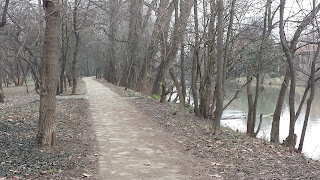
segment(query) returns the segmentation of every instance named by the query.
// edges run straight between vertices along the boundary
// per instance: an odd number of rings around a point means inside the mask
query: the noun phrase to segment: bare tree
[[[296,120],[295,105],[295,98],[296,78],[296,68],[294,62],[294,56],[299,38],[302,32],[310,23],[313,20],[313,16],[318,13],[318,12],[320,8],[320,4],[319,4],[302,20],[300,24],[296,30],[292,39],[289,43],[285,35],[284,26],[284,9],[286,2],[285,0],[281,0],[280,3],[280,19],[279,23],[280,31],[280,38],[282,47],[285,54],[286,60],[288,64],[288,68],[290,73],[290,86],[289,99],[290,119],[289,134],[285,141],[284,142],[285,145],[291,147],[295,147],[296,141],[296,136],[294,132],[295,124]]]
[[[57,71],[57,65],[59,57],[60,30],[60,22],[61,24],[60,16],[61,0],[50,0],[52,1],[47,1],[44,4],[46,15],[46,23],[45,36],[43,50],[43,58],[41,74],[41,84],[40,97],[39,120],[39,127],[37,135],[37,142],[42,145],[47,146],[54,146],[56,142],[55,128],[56,110],[56,101],[55,97],[56,93],[56,85],[57,81],[56,77]]]
[[[213,133],[217,135],[218,133],[219,135],[220,127],[220,122],[223,110],[223,101],[224,97],[223,86],[223,69],[224,63],[223,36],[223,15],[224,9],[223,0],[218,0],[217,3],[217,14],[218,18],[217,27],[218,34],[217,35],[217,66],[217,75],[215,89],[215,95],[216,101],[214,114],[213,125]]]
[[[199,51],[200,47],[199,40],[199,32],[198,13],[198,1],[196,0],[194,0],[194,14],[195,32],[195,45],[193,53],[192,72],[191,71],[192,76],[191,81],[191,88],[194,101],[194,111],[196,115],[196,116],[200,116],[199,103],[198,98],[199,100],[198,94],[197,83],[198,77],[198,73],[197,73],[199,69],[198,67],[199,65]]]
[[[139,40],[141,36],[142,24],[142,0],[137,0],[133,1],[130,1],[130,5],[129,9],[130,13],[129,23],[128,42],[128,56],[124,67],[123,74],[121,78],[120,85],[127,88],[134,88],[136,81],[136,65],[138,60],[139,54]]]
[[[306,110],[304,122],[302,131],[299,146],[297,151],[301,153],[303,147],[306,130],[310,113],[311,109],[311,107],[315,94],[315,85],[316,77],[315,79],[316,68],[316,64],[319,57],[320,49],[320,43],[317,43],[317,49],[314,55],[312,62],[311,68],[311,72],[308,83],[310,87],[310,93],[309,97],[307,101],[307,105]]]
[[[248,72],[247,79],[248,85],[247,83],[248,104],[248,108],[247,133],[249,136],[256,137],[258,131],[255,132],[255,125],[257,113],[257,109],[258,101],[260,93],[260,75],[263,68],[264,63],[263,62],[263,52],[265,52],[268,45],[268,41],[271,33],[274,27],[272,23],[274,17],[271,11],[271,5],[272,1],[271,0],[267,0],[266,2],[264,16],[262,31],[262,35],[261,40],[259,44],[259,47],[256,58],[256,64],[255,75],[256,81],[255,94],[254,101],[253,99],[251,89],[251,81],[252,75],[250,71]],[[261,119],[260,122],[259,126],[261,126]]]
[[[76,93],[77,83],[78,74],[77,73],[77,66],[79,50],[80,36],[78,18],[78,7],[81,1],[82,0],[75,0],[74,2],[73,19],[73,29],[75,37],[75,43],[73,59],[72,64],[72,94],[74,94]]]
[[[161,38],[160,39],[161,43],[160,44],[162,51],[162,57],[156,77],[156,78],[153,84],[152,93],[155,94],[159,94],[159,88],[162,81],[162,84],[166,84],[165,81],[166,75],[168,74],[169,68],[170,63],[175,59],[181,43],[181,40],[184,35],[185,31],[191,11],[191,9],[193,5],[193,0],[184,0],[186,1],[181,1],[180,5],[181,13],[173,27],[172,34],[170,38],[170,42],[168,42],[168,32],[165,31],[160,34]]]

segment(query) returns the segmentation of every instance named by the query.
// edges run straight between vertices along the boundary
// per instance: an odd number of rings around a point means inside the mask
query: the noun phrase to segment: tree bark
[[[213,134],[214,134],[218,135],[220,130],[220,122],[223,110],[223,102],[224,98],[223,91],[223,65],[224,61],[223,54],[223,15],[224,9],[223,4],[223,0],[218,0],[217,2],[217,6],[218,10],[217,11],[218,15],[217,30],[218,31],[217,38],[217,48],[218,46],[217,53],[217,75],[215,88],[215,92],[216,108],[214,112],[213,127]]]
[[[176,76],[175,77],[174,69],[172,68],[170,68],[169,72],[171,77],[175,84],[177,89],[179,98],[180,100],[179,107],[180,109],[179,114],[181,115],[185,115],[185,101],[183,95],[182,86],[181,88],[181,83],[179,83],[179,82]]]
[[[110,47],[110,55],[108,72],[106,72],[104,73],[108,75],[107,77],[107,81],[113,84],[116,84],[118,80],[117,78],[116,69],[116,38],[118,26],[117,25],[117,21],[118,9],[119,5],[118,4],[118,0],[111,0],[110,18],[110,22],[109,33],[110,34],[109,38],[111,42]]]
[[[8,9],[9,4],[9,0],[6,0],[2,15],[2,16],[0,24],[0,28],[3,27],[6,23],[6,17]]]
[[[195,44],[193,54],[192,70],[191,75],[192,73],[191,85],[192,93],[194,104],[194,111],[196,116],[201,116],[199,106],[199,101],[197,84],[198,82],[198,76],[197,70],[198,72],[199,51],[199,32],[198,15],[197,4],[198,4],[197,0],[194,0],[194,15],[195,33]]]
[[[59,79],[60,85],[60,93],[63,93],[67,86],[65,79],[66,79],[65,75],[67,58],[68,53],[69,49],[69,45],[68,28],[68,24],[65,19],[63,21],[62,19],[61,34],[62,38],[61,57],[61,63],[60,80]],[[67,1],[64,1],[63,3],[64,8],[67,8]],[[66,12],[63,12],[65,15],[66,17]]]
[[[182,91],[182,95],[185,103],[186,97],[186,86],[185,71],[185,57],[184,44],[181,44],[180,54],[181,58],[180,56],[181,60],[180,58],[181,63],[180,61],[181,67],[181,81]]]
[[[4,93],[2,85],[3,81],[2,83],[3,77],[3,71],[4,70],[0,69],[0,103],[3,103],[4,101]],[[3,67],[2,64],[2,59],[0,59],[0,63],[1,67]]]
[[[278,98],[276,106],[274,113],[272,124],[270,139],[270,141],[275,143],[279,143],[279,134],[280,118],[282,110],[282,107],[284,102],[285,96],[290,78],[289,69],[287,69],[286,72],[284,79],[282,83]]]
[[[247,134],[251,137],[254,132],[254,125],[253,120],[254,122],[253,113],[253,105],[254,107],[253,99],[253,95],[251,89],[251,80],[252,76],[251,76],[250,72],[248,72],[247,79],[248,84],[247,85],[247,94],[248,106],[247,123]]]
[[[44,57],[42,65],[41,76],[40,104],[39,115],[39,127],[37,135],[37,143],[44,146],[54,146],[56,142],[55,139],[55,130],[56,108],[56,101],[55,96],[57,79],[56,81],[57,66],[59,55],[60,31],[60,0],[53,0],[48,2],[46,9],[45,7],[46,15],[46,23],[45,36],[43,50],[43,57]]]
[[[73,58],[72,67],[72,94],[74,94],[76,93],[77,85],[77,79],[78,77],[77,72],[77,68],[78,56],[79,48],[80,34],[78,26],[78,8],[80,0],[75,0],[74,3],[73,20],[73,27],[75,38],[75,46]]]
[[[65,73],[67,57],[68,49],[69,49],[68,42],[68,37],[67,37],[63,35],[62,36],[62,54],[61,61],[62,61],[61,65],[60,78],[60,93],[63,93],[64,91],[64,87],[68,86],[64,83],[65,81]],[[62,27],[64,27],[63,24]],[[66,28],[67,30],[67,27]],[[64,29],[63,30],[64,32]]]

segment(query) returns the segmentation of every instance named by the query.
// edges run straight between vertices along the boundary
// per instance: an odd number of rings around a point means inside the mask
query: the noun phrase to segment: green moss
[[[156,94],[154,94],[153,97],[154,99],[159,100],[160,100],[160,96]]]
[[[54,168],[50,169],[47,171],[49,174],[53,174],[57,172],[58,171]]]

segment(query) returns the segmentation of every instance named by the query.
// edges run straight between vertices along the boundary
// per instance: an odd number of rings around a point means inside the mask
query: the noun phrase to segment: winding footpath
[[[143,180],[147,179],[154,180],[199,179],[195,177],[198,172],[194,161],[189,161],[193,156],[184,154],[175,143],[170,141],[170,136],[165,133],[153,125],[143,113],[136,109],[127,102],[126,98],[120,96],[113,92],[105,86],[89,77],[90,78],[83,78],[86,84],[89,103],[99,148],[99,179],[122,180]]]

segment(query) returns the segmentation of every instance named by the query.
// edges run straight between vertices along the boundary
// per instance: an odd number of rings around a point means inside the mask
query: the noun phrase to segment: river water
[[[315,96],[313,102],[309,120],[306,133],[305,140],[303,148],[303,153],[308,157],[315,159],[320,159],[320,140],[317,138],[320,138],[320,88],[317,88]],[[234,130],[238,130],[242,132],[246,132],[247,114],[247,99],[246,92],[239,93],[238,99],[233,102],[223,113],[223,119],[220,123],[224,126],[228,126]],[[263,112],[263,122],[258,137],[270,140],[270,135],[272,120],[272,115],[278,98],[279,88],[269,87],[265,88],[259,99],[257,115]],[[286,96],[285,102],[283,106],[281,118],[280,123],[280,143],[288,136],[289,130],[289,113],[288,96]],[[297,146],[298,146],[300,139],[305,113],[305,105],[296,123],[295,132],[298,138],[297,141]],[[299,104],[302,97],[303,88],[297,88],[296,101],[295,107],[297,108]],[[259,117],[257,117],[256,127],[259,123]],[[232,93],[226,97],[233,96]]]

